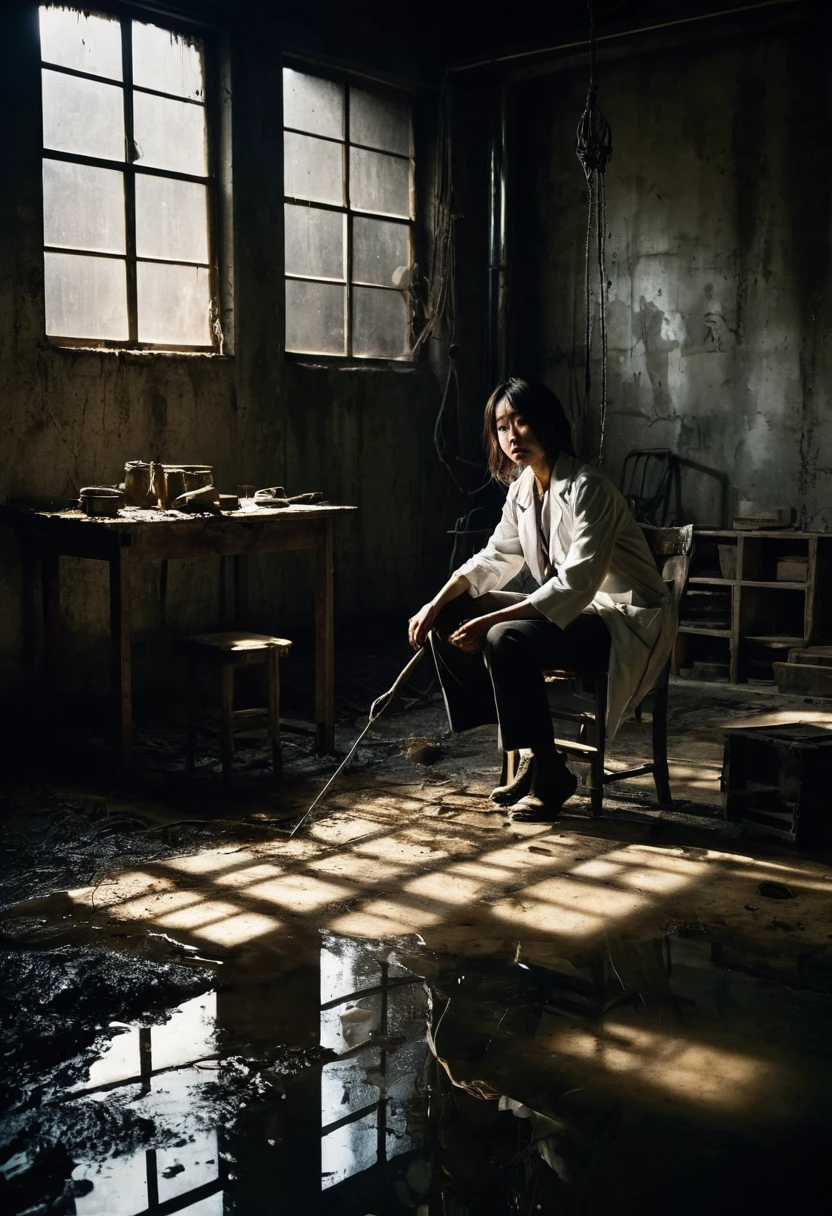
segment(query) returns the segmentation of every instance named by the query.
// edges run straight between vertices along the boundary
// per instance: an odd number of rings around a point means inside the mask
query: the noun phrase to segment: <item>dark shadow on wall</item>
[[[690,479],[695,477],[700,483],[704,477],[716,483],[713,494],[718,495],[718,511],[714,519],[690,518],[690,511],[683,515],[685,522],[692,522],[699,526],[730,527],[730,478],[728,473],[708,466],[684,457],[679,457],[681,481],[681,497],[683,509],[686,501],[690,502],[690,493],[686,500],[685,489],[686,484],[690,485]],[[713,501],[709,495],[704,495],[698,485],[697,496],[700,500]]]

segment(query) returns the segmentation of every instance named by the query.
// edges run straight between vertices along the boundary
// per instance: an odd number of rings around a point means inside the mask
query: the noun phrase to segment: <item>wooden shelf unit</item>
[[[687,587],[700,593],[694,598],[707,601],[707,589],[714,591],[714,619],[686,619],[686,594],[681,603],[679,636],[673,662],[674,673],[698,660],[727,663],[731,684],[766,678],[766,670],[772,661],[787,657],[788,648],[832,641],[832,534],[807,533],[791,529],[756,531],[696,528],[695,545]],[[777,561],[791,557],[806,558],[806,581],[776,579]],[[735,576],[724,577],[731,560],[721,563],[719,548],[724,547],[723,559],[731,557],[730,548],[736,548]],[[719,604],[726,601],[718,592],[728,590],[731,604],[720,616]]]

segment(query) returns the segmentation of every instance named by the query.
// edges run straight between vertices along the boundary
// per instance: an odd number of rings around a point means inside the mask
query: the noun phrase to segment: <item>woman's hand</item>
[[[495,622],[492,616],[480,616],[464,622],[454,633],[449,636],[449,641],[463,651],[473,654],[479,653],[484,648],[487,632]]]
[[[428,635],[438,615],[439,610],[432,601],[423,606],[410,620],[408,624],[408,638],[412,647],[417,650],[425,644]]]

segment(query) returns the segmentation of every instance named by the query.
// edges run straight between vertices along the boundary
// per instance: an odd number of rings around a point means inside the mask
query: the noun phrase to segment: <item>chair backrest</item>
[[[694,546],[693,525],[686,525],[679,527],[655,527],[642,524],[641,528],[663,580],[671,587],[675,605],[678,610],[687,579]]]
[[[674,525],[682,517],[681,498],[680,467],[678,458],[669,448],[634,449],[625,456],[621,477],[621,491],[638,523],[664,527],[668,522],[668,516]],[[674,510],[671,515],[671,498],[675,498]]]

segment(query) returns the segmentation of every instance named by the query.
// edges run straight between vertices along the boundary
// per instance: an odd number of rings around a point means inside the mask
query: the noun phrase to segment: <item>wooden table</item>
[[[322,505],[236,511],[214,516],[181,517],[154,511],[123,511],[115,518],[89,517],[79,511],[18,510],[13,519],[23,540],[25,556],[37,556],[41,562],[44,624],[44,664],[49,704],[57,705],[61,614],[60,601],[60,557],[69,556],[107,561],[109,567],[112,694],[117,717],[122,765],[129,768],[133,749],[131,579],[135,567],[177,559],[232,557],[234,561],[235,616],[238,627],[245,612],[243,558],[249,554],[309,549],[315,552],[315,726],[318,751],[332,751],[334,742],[333,530],[337,517],[356,511],[355,507]]]

